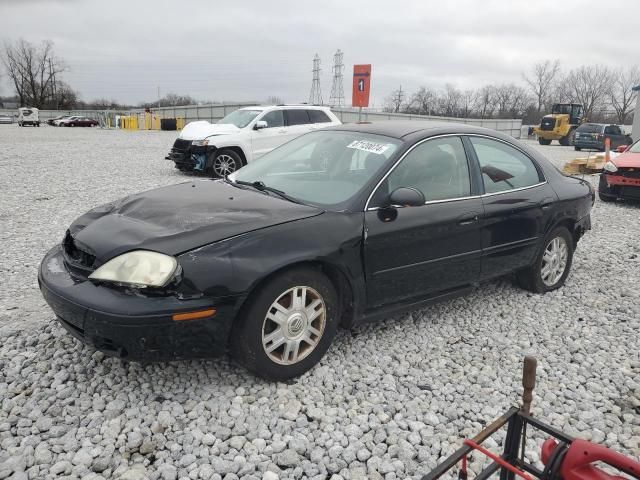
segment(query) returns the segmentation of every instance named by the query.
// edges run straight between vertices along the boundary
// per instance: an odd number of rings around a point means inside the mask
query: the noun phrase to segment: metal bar
[[[520,471],[513,465],[508,462],[506,458],[493,454],[492,452],[473,442],[469,440],[465,440],[465,444],[471,446],[496,462],[503,468],[503,473],[506,469],[510,473],[514,475],[518,475],[526,480],[533,480],[530,476],[525,473]]]
[[[523,421],[518,413],[510,419],[505,440],[503,458],[508,462],[513,462],[517,460],[519,451]],[[500,480],[514,480],[514,473],[507,468],[502,468],[500,475]]]
[[[517,467],[539,478],[543,475],[543,471],[530,464],[530,463],[518,461],[516,464]]]
[[[462,447],[457,450],[440,464],[433,470],[424,476],[423,476],[421,480],[434,480],[440,477],[458,463],[464,455],[466,455],[473,449],[465,444]],[[474,443],[480,444],[490,436],[501,428],[515,416],[518,414],[518,407],[512,407],[507,412],[487,426],[487,427],[476,435],[472,440]]]
[[[518,416],[523,420],[535,428],[540,430],[566,443],[570,443],[573,442],[574,438],[555,428],[538,420],[531,416],[523,413],[519,413]]]

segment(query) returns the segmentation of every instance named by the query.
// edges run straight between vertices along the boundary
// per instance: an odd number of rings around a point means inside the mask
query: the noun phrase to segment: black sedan
[[[460,294],[483,281],[515,272],[522,287],[541,293],[561,287],[569,274],[573,253],[581,236],[590,228],[590,212],[595,195],[588,181],[564,176],[537,151],[494,131],[454,124],[423,124],[414,121],[361,125],[347,125],[306,134],[270,152],[225,179],[192,181],[137,194],[91,210],[71,224],[62,242],[47,253],[38,271],[41,291],[60,322],[73,336],[111,355],[133,360],[161,360],[213,356],[228,350],[248,368],[269,379],[285,379],[299,375],[315,365],[326,352],[339,325],[348,327]]]

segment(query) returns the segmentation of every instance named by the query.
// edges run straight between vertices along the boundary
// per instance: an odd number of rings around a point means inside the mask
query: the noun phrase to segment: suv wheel
[[[329,347],[337,329],[339,315],[339,311],[336,291],[328,278],[316,270],[304,268],[297,268],[283,273],[270,280],[258,291],[252,295],[242,312],[231,338],[231,349],[233,356],[250,370],[267,379],[281,381],[298,376],[310,369],[320,360]]]
[[[538,140],[540,145],[550,145],[552,140],[548,139],[541,138],[539,136]]]
[[[213,178],[223,178],[239,169],[243,166],[242,160],[238,154],[232,150],[225,149],[217,152],[216,153],[211,166],[211,170]]]
[[[533,265],[517,273],[518,282],[522,288],[537,293],[543,293],[560,288],[565,282],[571,268],[573,253],[573,240],[569,231],[564,227],[556,227],[545,237],[541,251],[539,252]]]

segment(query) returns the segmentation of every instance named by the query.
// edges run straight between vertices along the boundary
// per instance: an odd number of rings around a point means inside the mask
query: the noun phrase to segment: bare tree
[[[402,89],[401,85],[398,90],[394,91],[391,95],[385,99],[385,104],[384,109],[386,112],[399,113],[404,105],[404,98],[405,93]]]
[[[571,100],[583,105],[585,118],[590,119],[597,108],[601,107],[605,101],[611,80],[611,73],[607,67],[600,65],[592,65],[588,66],[582,66],[576,69],[570,71],[563,83],[566,83],[567,93]]]
[[[55,97],[59,81],[59,76],[65,69],[64,63],[54,56],[53,43],[49,41],[44,41],[38,46],[21,39],[12,44],[5,42],[2,54],[2,62],[5,67],[7,75],[13,85],[21,105],[26,105],[41,108],[49,101]]]
[[[633,90],[633,86],[640,85],[640,69],[637,64],[626,69],[620,69],[613,72],[608,91],[608,95],[610,103],[616,114],[618,124],[624,124],[632,109],[638,92]]]
[[[454,85],[450,84],[446,84],[444,93],[440,98],[440,105],[441,113],[446,116],[458,116],[462,97],[461,91],[457,89]]]
[[[462,118],[470,118],[472,115],[474,106],[476,101],[477,93],[476,91],[467,89],[463,92],[460,98],[460,114]]]
[[[491,85],[486,85],[477,92],[475,104],[475,108],[480,118],[491,118],[495,109],[496,95],[496,88]]]
[[[437,96],[436,92],[423,86],[418,89],[416,93],[411,96],[411,100],[409,106],[410,113],[413,113],[425,115],[431,115],[436,108]]]
[[[537,101],[537,110],[539,114],[548,102],[549,97],[553,89],[553,85],[554,81],[558,76],[560,72],[560,65],[559,60],[546,60],[543,62],[536,63],[528,75],[524,75],[524,79]]]

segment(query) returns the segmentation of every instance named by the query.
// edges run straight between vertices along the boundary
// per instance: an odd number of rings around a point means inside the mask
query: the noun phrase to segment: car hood
[[[69,228],[69,232],[78,246],[103,262],[128,251],[139,249],[151,250],[171,255],[176,255],[212,243],[249,232],[322,214],[322,209],[295,203],[250,189],[235,187],[222,181],[198,180],[143,192],[93,209],[77,219]]]
[[[206,121],[195,121],[188,124],[183,128],[179,136],[179,138],[186,140],[198,140],[217,135],[226,135],[236,133],[240,131],[240,129],[234,125],[230,124],[212,124]]]
[[[640,168],[640,153],[628,152],[624,152],[618,156],[611,161],[619,168]]]

